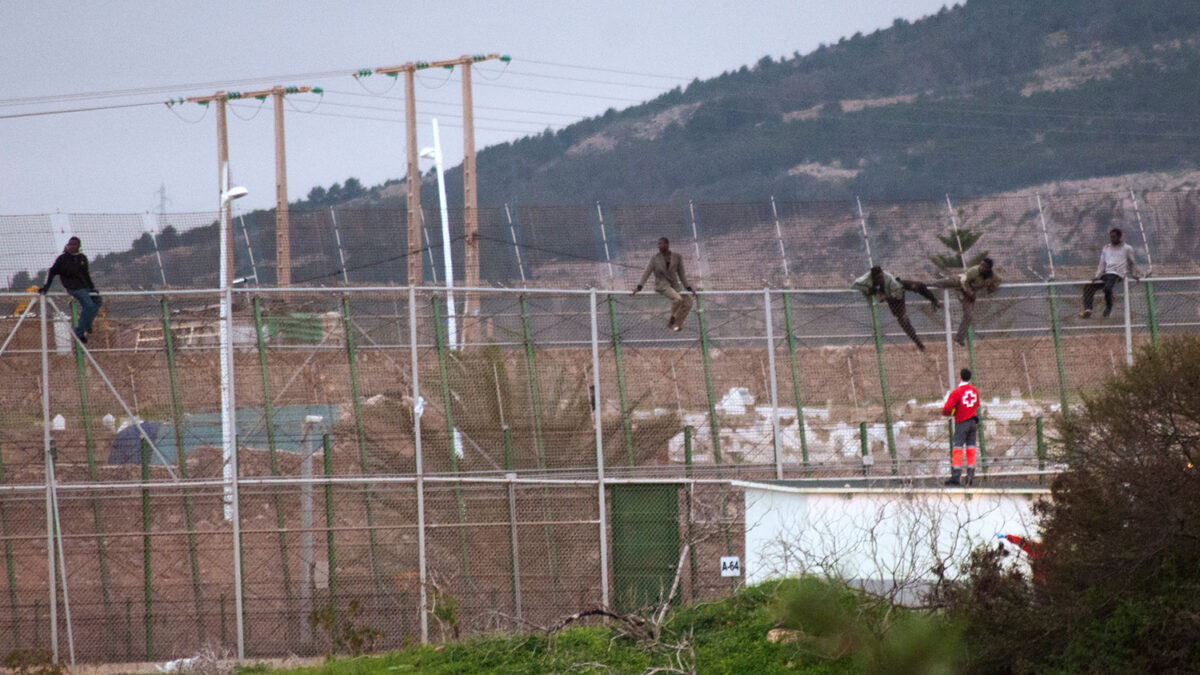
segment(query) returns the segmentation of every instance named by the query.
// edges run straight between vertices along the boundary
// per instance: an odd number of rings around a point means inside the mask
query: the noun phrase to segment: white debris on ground
[[[761,464],[774,462],[772,406],[755,405],[756,399],[747,387],[731,387],[715,406],[721,426],[718,431],[723,462]],[[1031,432],[1034,418],[1056,409],[1052,403],[1022,399],[1016,391],[1007,401],[996,397],[983,405],[984,424],[993,457],[1036,457],[1036,435]],[[919,403],[915,399],[893,408],[892,434],[898,458],[937,457],[944,448],[948,455],[950,426],[941,415],[942,401]],[[844,463],[847,459],[861,457],[864,439],[858,421],[834,420],[831,407],[804,407],[803,411],[804,439],[810,461]],[[682,424],[691,428],[692,462],[712,464],[712,429],[707,411],[682,411]],[[785,463],[801,461],[801,431],[796,408],[781,406],[777,408],[779,448]],[[868,455],[877,456],[888,454],[886,423],[873,421],[865,427]],[[682,431],[669,440],[668,451],[672,462],[683,463],[685,459],[685,439]],[[906,411],[918,413],[920,422],[898,418]]]

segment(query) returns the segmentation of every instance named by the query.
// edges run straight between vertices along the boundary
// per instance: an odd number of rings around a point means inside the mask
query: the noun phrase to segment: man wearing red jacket
[[[944,484],[952,486],[964,485],[960,482],[965,454],[966,466],[966,476],[965,485],[972,486],[975,473],[977,449],[978,411],[980,400],[978,390],[970,383],[972,372],[965,368],[960,371],[961,382],[948,396],[942,411],[944,416],[954,416],[954,429],[952,449],[952,467],[951,478]]]

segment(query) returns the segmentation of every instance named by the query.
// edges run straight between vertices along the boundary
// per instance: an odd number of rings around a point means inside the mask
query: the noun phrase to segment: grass
[[[322,666],[282,671],[259,665],[242,668],[241,673],[275,673],[341,675],[364,673],[423,673],[438,674],[467,673],[638,673],[654,668],[679,668],[676,650],[662,646],[651,647],[622,634],[614,625],[571,626],[551,636],[541,632],[484,637],[434,646],[420,646],[381,655],[328,659]],[[849,657],[832,661],[804,640],[782,645],[765,640],[767,632],[776,626],[778,581],[742,590],[726,600],[677,609],[665,621],[662,643],[691,642],[695,651],[695,672],[704,673],[847,673],[856,672]],[[690,653],[682,653],[684,666],[692,664]]]

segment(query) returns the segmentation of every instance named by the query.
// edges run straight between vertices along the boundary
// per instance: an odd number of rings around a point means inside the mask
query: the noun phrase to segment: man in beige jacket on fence
[[[696,293],[686,278],[682,257],[677,253],[670,251],[668,238],[663,237],[658,239],[658,253],[652,257],[637,286],[632,294],[639,293],[652,273],[655,278],[655,291],[671,300],[672,306],[668,326],[671,330],[680,331],[684,320],[690,311]],[[680,290],[686,290],[693,297],[687,297],[681,294]]]

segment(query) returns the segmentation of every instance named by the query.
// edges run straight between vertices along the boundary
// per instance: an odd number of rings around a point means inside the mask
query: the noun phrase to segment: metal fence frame
[[[151,480],[143,462],[142,480],[63,482],[55,474],[55,452],[50,411],[51,374],[48,318],[53,309],[45,296],[28,307],[17,325],[36,308],[39,318],[42,398],[42,453],[44,461],[44,484],[0,484],[0,507],[6,499],[44,497],[46,517],[45,544],[47,570],[48,590],[49,625],[45,627],[56,662],[64,658],[59,631],[66,630],[67,658],[74,664],[75,652],[69,597],[71,571],[63,544],[64,538],[85,536],[64,533],[58,516],[60,496],[96,499],[106,494],[142,495],[143,505],[163,494],[184,494],[197,498],[231,490],[235,496],[243,488],[268,492],[284,489],[325,490],[327,502],[334,487],[365,489],[369,520],[372,490],[407,490],[415,497],[418,567],[418,593],[413,605],[422,644],[436,638],[431,634],[430,617],[434,615],[436,581],[430,578],[431,563],[428,536],[441,530],[459,532],[463,553],[463,567],[467,567],[467,523],[428,523],[426,500],[431,491],[443,487],[452,488],[458,500],[460,490],[494,488],[505,491],[508,503],[507,525],[510,530],[514,620],[523,622],[518,530],[529,525],[517,523],[518,491],[540,488],[547,499],[551,489],[579,488],[595,491],[594,516],[557,523],[554,518],[528,521],[545,527],[549,540],[551,527],[596,528],[594,542],[598,583],[596,601],[605,608],[611,606],[611,558],[607,500],[607,487],[626,484],[681,485],[690,497],[697,489],[721,489],[722,496],[739,477],[805,479],[813,474],[805,448],[802,462],[786,462],[781,447],[779,378],[795,384],[797,404],[802,395],[794,359],[787,367],[778,365],[775,353],[794,354],[789,297],[832,298],[861,303],[863,298],[851,290],[762,288],[757,290],[705,291],[697,308],[705,379],[709,380],[709,351],[724,338],[707,333],[713,329],[705,324],[704,298],[714,302],[734,298],[758,304],[764,333],[737,337],[741,341],[759,340],[769,359],[769,385],[772,461],[765,464],[722,464],[712,384],[707,382],[713,464],[692,462],[692,427],[683,426],[686,461],[666,466],[634,466],[627,467],[606,466],[605,444],[628,443],[630,405],[626,404],[623,380],[619,379],[619,410],[606,409],[605,396],[615,393],[603,390],[601,353],[611,351],[620,374],[621,344],[637,350],[639,338],[620,335],[607,291],[591,290],[456,288],[454,292],[472,292],[486,298],[520,298],[525,328],[525,347],[529,349],[529,330],[524,298],[570,298],[587,303],[586,320],[577,329],[583,340],[561,340],[561,345],[573,344],[589,352],[593,429],[595,460],[591,465],[549,469],[517,471],[510,466],[484,473],[458,473],[457,464],[450,474],[425,469],[420,413],[414,414],[415,471],[409,474],[311,475],[304,477],[278,475],[246,476],[234,471],[229,479],[176,477],[169,462],[164,462],[172,480]],[[396,345],[373,345],[374,349],[407,347],[410,355],[412,401],[423,406],[423,399],[436,400],[440,395],[437,384],[424,389],[420,380],[420,364],[434,345],[422,344],[418,328],[418,294],[436,297],[447,290],[439,286],[364,286],[339,288],[273,288],[235,289],[234,294],[249,301],[258,296],[286,298],[301,295],[348,298],[368,294],[386,294],[407,302],[408,345],[401,344],[402,331],[398,328]],[[852,339],[873,341],[877,357],[887,438],[885,446],[890,456],[890,471],[881,471],[882,476],[899,475],[907,480],[930,477],[901,468],[897,455],[883,346],[885,342],[905,339],[902,333],[884,328],[871,302],[871,333],[832,331],[825,337],[830,341]],[[1135,334],[1156,346],[1162,325],[1155,309],[1154,283],[1197,284],[1199,276],[1157,278],[1144,283],[1146,316],[1136,322],[1131,313],[1130,282],[1124,283],[1122,329],[1125,364],[1133,363]],[[1009,283],[1006,288],[1031,297],[1048,297],[1050,313],[1048,326],[1027,329],[1050,334],[1054,344],[1062,412],[1070,411],[1069,386],[1066,382],[1060,337],[1063,332],[1055,293],[1065,287],[1077,288],[1080,282],[1049,281],[1041,283]],[[247,656],[243,581],[239,578],[244,556],[241,519],[235,517],[231,524],[232,545],[227,552],[239,577],[234,585],[237,657]],[[1034,465],[1011,466],[1011,473],[1029,477],[1053,473],[1042,451],[1042,419],[1037,418],[1038,452]],[[215,289],[160,292],[120,291],[106,294],[113,298],[215,296]],[[940,337],[945,343],[947,389],[956,383],[948,292],[945,325]],[[874,463],[862,423],[863,461],[832,468],[834,474],[859,475]],[[146,541],[146,571],[147,657],[155,656],[150,643],[150,551]],[[312,349],[348,349],[353,379],[355,355],[351,338],[342,346],[320,344]],[[620,417],[624,427],[616,436],[604,433],[605,418]],[[1200,321],[1174,321],[1172,329],[1194,333]],[[462,344],[464,352],[497,342],[479,337],[477,342]],[[344,303],[346,337],[353,334],[348,300]],[[644,344],[671,344],[669,335],[645,340]],[[804,442],[803,406],[797,405],[802,446]],[[331,542],[337,530],[330,518],[324,529]],[[311,534],[322,529],[308,522],[306,546],[311,547]],[[608,340],[601,339],[601,327],[612,322]],[[986,338],[994,330],[982,325],[975,333]],[[376,524],[369,524],[373,561]],[[974,363],[974,338],[968,345],[968,361]],[[6,547],[12,544],[6,521],[3,537]],[[436,336],[439,358],[443,352],[440,327]],[[728,524],[725,496],[721,498],[722,518]],[[149,516],[144,514],[145,537],[150,537]],[[146,437],[142,454],[148,453],[153,442]],[[994,475],[999,480],[1006,473],[1001,463]],[[504,343],[515,349],[523,345],[516,339]],[[57,614],[60,603],[66,614],[64,622]],[[337,566],[330,560],[330,583]],[[781,312],[786,321],[782,328],[776,317]],[[435,323],[443,320],[435,305]],[[493,525],[505,524],[505,518],[496,518]],[[104,377],[115,395],[118,389]],[[0,462],[0,483],[3,479],[3,466]],[[0,359],[8,344],[0,348]]]

